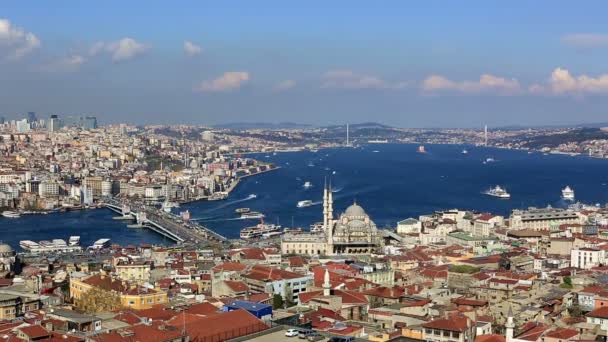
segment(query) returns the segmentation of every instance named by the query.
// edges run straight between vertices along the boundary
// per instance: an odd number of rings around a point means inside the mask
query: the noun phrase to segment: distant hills
[[[229,123],[214,125],[213,128],[227,129],[238,130],[261,129],[301,129],[314,128],[313,125],[290,122],[271,123],[267,122],[236,122],[234,123]]]

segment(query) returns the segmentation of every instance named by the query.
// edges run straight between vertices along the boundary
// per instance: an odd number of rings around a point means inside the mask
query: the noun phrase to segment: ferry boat
[[[422,145],[420,145],[417,152],[420,153],[427,153],[424,146]]]
[[[575,197],[574,190],[572,189],[568,186],[567,186],[563,189],[562,190],[562,199],[569,201],[574,201]]]
[[[312,183],[310,181],[306,181],[303,186],[304,188],[308,188],[312,187]]]
[[[19,243],[20,247],[24,250],[31,253],[40,253],[63,252],[78,252],[82,250],[82,246],[79,246],[79,241],[80,237],[76,236],[77,237],[70,237],[69,244],[63,239],[52,239],[51,241],[45,240],[37,242],[30,240],[21,240]],[[76,240],[72,239],[74,238],[79,238]]]
[[[313,201],[311,200],[302,200],[304,201],[300,201],[297,203],[297,207],[300,208],[308,207],[313,205]]]
[[[269,236],[274,235],[271,233],[277,232],[281,233],[281,226],[279,225],[260,223],[260,224],[250,227],[245,228],[240,231],[240,238],[247,240],[252,239],[261,238],[265,236]]]
[[[310,225],[310,232],[313,233],[319,233],[324,231],[323,227],[323,222],[317,222]]]
[[[240,214],[246,213],[250,212],[250,208],[237,208],[236,210],[235,208],[235,213]]]
[[[373,144],[384,144],[388,143],[388,140],[386,139],[375,139],[371,140],[368,140],[368,143]]]
[[[75,246],[79,245],[80,240],[80,236],[70,236],[68,242],[69,245],[71,246]]]
[[[504,189],[502,188],[498,185],[497,185],[484,193],[490,196],[497,197],[503,199],[508,199],[510,198],[510,194]]]
[[[262,213],[254,211],[249,211],[251,212],[242,213],[240,217],[243,219],[258,219],[263,218],[266,216]]]
[[[110,246],[110,239],[106,238],[101,238],[103,239],[99,239],[96,241],[94,243],[90,248],[95,249],[99,249],[106,248]]]
[[[13,211],[3,211],[2,214],[3,217],[10,218],[19,218],[21,216],[19,212]]]

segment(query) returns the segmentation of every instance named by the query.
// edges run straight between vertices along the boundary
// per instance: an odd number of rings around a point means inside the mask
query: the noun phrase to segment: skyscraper
[[[61,127],[60,121],[57,115],[51,115],[49,122],[48,129],[50,132],[54,132],[58,131]]]
[[[37,121],[36,113],[34,112],[28,112],[27,117],[28,122],[31,124]]]

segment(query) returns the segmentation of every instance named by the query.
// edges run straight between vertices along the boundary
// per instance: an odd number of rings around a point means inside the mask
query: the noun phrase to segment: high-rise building
[[[31,124],[37,121],[36,113],[34,112],[28,112],[27,117],[28,122]]]
[[[25,133],[29,132],[31,128],[30,123],[26,120],[28,119],[23,119],[16,122],[16,129],[18,133]]]
[[[81,118],[81,128],[86,129],[96,129],[97,127],[97,122],[96,117],[92,116],[87,116],[83,118]]]
[[[49,122],[48,129],[50,132],[54,132],[58,131],[61,127],[61,123],[57,115],[51,115]]]

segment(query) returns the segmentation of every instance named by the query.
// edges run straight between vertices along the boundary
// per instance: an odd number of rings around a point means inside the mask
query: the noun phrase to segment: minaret
[[[346,146],[350,146],[349,131],[349,125],[347,122],[346,129]]]
[[[327,183],[327,179],[325,179],[324,187],[323,200],[323,228],[326,232],[327,231],[328,225],[328,196]]]
[[[487,146],[488,142],[488,128],[486,124],[484,127],[484,145]]]
[[[326,296],[330,296],[331,294],[331,289],[330,278],[329,274],[328,269],[325,269],[323,287],[323,295]]]
[[[513,338],[513,333],[515,325],[513,320],[513,316],[512,307],[509,307],[508,315],[506,324],[505,325],[506,330],[505,341],[508,342],[512,342]]]
[[[333,224],[333,195],[331,183],[331,178],[330,180],[328,190],[328,211],[327,209],[328,217],[328,223],[330,227],[330,229]]]

